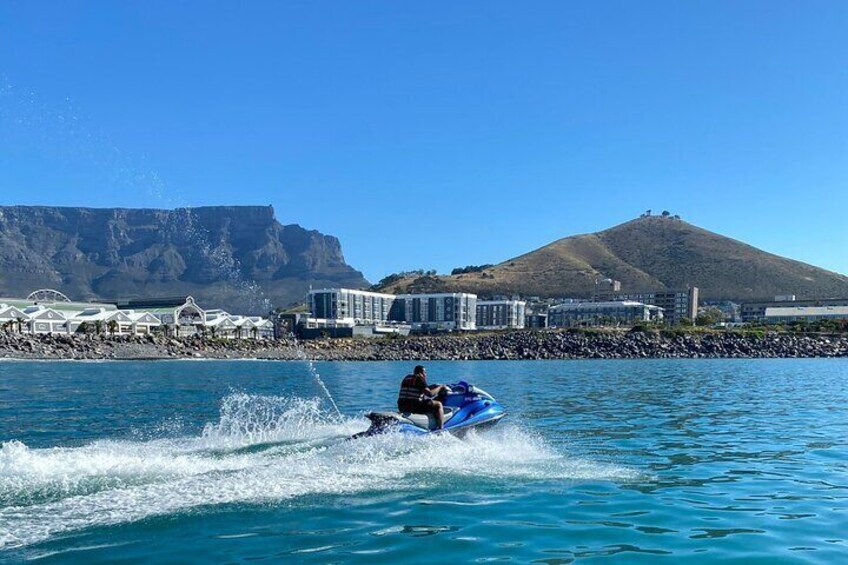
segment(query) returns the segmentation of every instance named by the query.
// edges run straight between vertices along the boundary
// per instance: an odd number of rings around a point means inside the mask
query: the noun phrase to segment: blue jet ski
[[[372,412],[365,415],[371,422],[369,429],[353,436],[355,438],[390,432],[399,432],[420,435],[443,431],[459,436],[471,429],[480,429],[492,426],[505,416],[505,410],[494,398],[483,390],[464,381],[445,386],[451,391],[437,398],[442,402],[444,411],[444,430],[437,430],[435,415],[411,413],[389,412]]]

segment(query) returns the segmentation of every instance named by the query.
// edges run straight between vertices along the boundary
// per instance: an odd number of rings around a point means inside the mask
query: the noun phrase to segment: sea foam
[[[238,393],[222,399],[219,421],[207,424],[200,435],[138,441],[97,441],[85,446],[32,449],[15,440],[0,446],[0,549],[37,543],[61,533],[230,504],[272,504],[308,495],[350,494],[367,491],[405,491],[461,481],[594,480],[630,480],[639,477],[632,469],[571,458],[554,449],[540,437],[514,424],[504,423],[487,433],[471,433],[461,440],[448,435],[417,437],[389,434],[349,441],[345,438],[367,426],[365,419],[327,417],[319,400],[242,394]]]

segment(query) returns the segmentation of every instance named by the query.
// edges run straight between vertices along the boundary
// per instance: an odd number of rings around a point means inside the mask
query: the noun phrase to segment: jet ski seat
[[[434,414],[402,413],[403,417],[419,427],[429,429],[436,429],[436,422]],[[444,407],[444,423],[445,425],[458,410],[456,407]]]

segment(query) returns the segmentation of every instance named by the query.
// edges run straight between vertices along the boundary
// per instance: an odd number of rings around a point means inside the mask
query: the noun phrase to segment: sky
[[[629,220],[648,210],[667,210],[694,224],[778,254],[846,274],[848,266],[848,1],[486,2],[311,1],[281,2],[4,0],[0,5],[0,204],[165,208],[212,205],[273,205],[278,219],[339,237],[347,261],[373,282],[395,271],[431,268],[443,273],[460,266],[500,262],[569,235],[598,231]]]

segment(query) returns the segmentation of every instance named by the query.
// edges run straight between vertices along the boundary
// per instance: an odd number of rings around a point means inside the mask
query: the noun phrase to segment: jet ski
[[[444,430],[437,429],[435,415],[429,414],[390,412],[371,412],[366,414],[372,425],[365,431],[354,435],[351,439],[389,432],[398,432],[419,435],[441,432],[447,432],[461,437],[469,430],[487,428],[498,422],[506,413],[502,406],[487,392],[464,381],[445,386],[450,390],[437,399],[442,402],[444,411]]]

